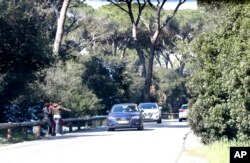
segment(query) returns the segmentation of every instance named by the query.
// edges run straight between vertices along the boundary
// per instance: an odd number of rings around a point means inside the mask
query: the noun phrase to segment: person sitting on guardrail
[[[59,103],[54,103],[53,106],[53,116],[55,123],[55,132],[57,136],[60,136],[62,133],[62,121],[61,112],[64,111],[70,111],[72,110],[62,107],[61,102],[57,102]]]
[[[48,127],[48,135],[54,136],[54,130],[55,126],[54,128],[55,125],[52,113],[52,108],[51,110],[50,105],[49,103],[45,103],[43,109],[43,118],[45,122],[46,120]]]

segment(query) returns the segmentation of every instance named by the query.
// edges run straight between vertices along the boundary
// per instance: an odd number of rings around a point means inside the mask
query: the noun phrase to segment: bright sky
[[[105,5],[109,3],[109,2],[101,0],[87,0],[84,2],[96,9],[97,8],[103,5]],[[197,9],[197,0],[188,0],[179,8],[182,9]],[[175,9],[176,5],[178,4],[179,0],[168,0],[164,6],[164,9]]]

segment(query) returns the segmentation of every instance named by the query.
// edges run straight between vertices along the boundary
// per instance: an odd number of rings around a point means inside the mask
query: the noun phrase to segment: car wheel
[[[115,128],[108,128],[108,131],[115,131]]]
[[[179,122],[182,122],[182,119],[180,117]]]
[[[143,130],[145,128],[142,126],[137,128],[139,130]]]
[[[157,124],[162,123],[162,119],[161,118],[157,120]]]

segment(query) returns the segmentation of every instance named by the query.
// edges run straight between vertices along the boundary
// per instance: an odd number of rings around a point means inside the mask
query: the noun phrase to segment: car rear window
[[[117,105],[119,106],[114,106],[112,110],[112,112],[137,112],[138,111],[136,106],[132,105]]]
[[[147,103],[143,104],[140,104],[140,108],[145,109],[153,109],[157,108],[156,104],[154,103]]]

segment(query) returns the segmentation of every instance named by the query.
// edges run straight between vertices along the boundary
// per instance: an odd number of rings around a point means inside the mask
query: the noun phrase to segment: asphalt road
[[[186,122],[178,122],[178,120],[163,120],[163,124],[158,124],[155,122],[146,122],[143,131],[139,131],[135,129],[126,129],[108,132],[105,127],[100,128],[95,130],[73,133],[64,134],[63,136],[44,138],[40,140],[26,142],[0,147],[0,163],[57,163],[120,163],[175,163],[181,153],[183,145],[183,139],[186,133],[190,130]]]

